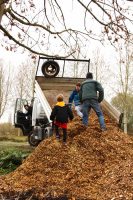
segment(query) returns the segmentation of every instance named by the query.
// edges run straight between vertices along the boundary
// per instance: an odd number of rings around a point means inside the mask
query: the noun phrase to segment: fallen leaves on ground
[[[104,112],[107,129],[107,132],[101,132],[97,117],[93,112],[90,114],[89,125],[86,129],[82,124],[81,120],[77,116],[73,121],[69,123],[67,145],[63,145],[62,141],[56,141],[55,136],[54,136],[41,142],[24,162],[22,165],[13,172],[5,176],[0,176],[0,194],[4,197],[11,197],[15,199],[15,195],[20,195],[21,199],[44,199],[51,200],[49,199],[76,200],[133,200],[133,140],[131,136],[127,135],[120,130],[115,122]]]

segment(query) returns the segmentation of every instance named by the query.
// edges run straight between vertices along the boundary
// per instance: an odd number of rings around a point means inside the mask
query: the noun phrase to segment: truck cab
[[[37,97],[33,99],[32,100],[32,116],[27,116],[26,113],[27,112],[24,107],[25,105],[29,105],[29,101],[25,99],[17,98],[16,100],[14,116],[14,126],[21,129],[24,136],[28,136],[28,141],[31,146],[37,146],[43,139],[49,137],[51,134],[52,136],[52,127],[51,123],[48,119],[38,98]]]
[[[26,110],[24,109],[24,105],[28,105],[28,101],[25,99],[17,98],[16,101],[15,105],[14,124],[16,128],[20,128],[22,131],[24,136],[27,136],[32,129],[32,119],[25,115],[26,114]]]

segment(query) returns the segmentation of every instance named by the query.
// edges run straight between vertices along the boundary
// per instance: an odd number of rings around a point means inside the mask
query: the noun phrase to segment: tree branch
[[[40,55],[44,56],[51,57],[51,58],[56,56],[57,57],[59,56],[57,55],[53,55],[47,54],[33,50],[27,46],[21,43],[17,40],[7,31],[6,31],[2,25],[0,25],[0,28],[3,32],[9,39],[13,41],[20,46],[28,50],[34,54]],[[70,56],[74,53],[76,52],[74,51],[69,54],[65,56],[61,56],[60,54],[60,57],[65,58]]]

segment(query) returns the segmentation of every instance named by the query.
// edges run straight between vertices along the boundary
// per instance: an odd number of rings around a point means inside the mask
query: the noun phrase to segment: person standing
[[[79,99],[79,93],[80,87],[81,85],[79,81],[76,85],[75,89],[74,89],[70,95],[69,100],[69,105],[71,106],[74,101],[74,103],[76,112],[78,113],[76,114],[82,118],[83,117],[83,113],[80,111],[82,111],[82,107],[81,103]]]
[[[60,93],[57,97],[57,102],[53,109],[52,110],[50,117],[50,120],[52,120],[54,124],[55,128],[56,136],[57,139],[61,139],[60,138],[59,128],[62,128],[63,132],[63,143],[66,143],[67,137],[67,127],[68,119],[72,120],[73,118],[73,114],[71,110],[68,105],[67,106],[63,100],[63,95],[61,94]]]
[[[106,125],[105,125],[103,113],[101,109],[100,104],[104,98],[104,90],[102,86],[98,81],[94,80],[93,79],[93,74],[90,72],[88,72],[86,76],[87,81],[86,79],[81,85],[81,87],[79,93],[79,98],[82,103],[82,108],[83,116],[82,121],[85,126],[88,126],[88,121],[89,113],[91,109],[92,108],[95,112],[97,114],[100,126],[102,131],[105,131],[106,129]]]

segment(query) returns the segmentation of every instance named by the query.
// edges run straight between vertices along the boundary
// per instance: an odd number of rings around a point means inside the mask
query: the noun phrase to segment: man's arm
[[[82,102],[82,84],[79,91],[79,101]]]
[[[97,84],[97,90],[99,93],[98,101],[99,103],[103,101],[102,100],[104,99],[104,90],[102,86],[98,81]]]
[[[69,103],[72,103],[74,99],[74,91],[73,91],[70,96],[69,99]]]

